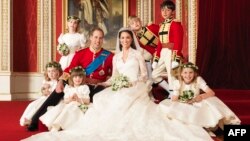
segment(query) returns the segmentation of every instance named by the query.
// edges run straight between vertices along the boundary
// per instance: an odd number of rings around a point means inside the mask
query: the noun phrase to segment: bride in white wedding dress
[[[121,89],[116,91],[112,90],[112,87],[108,87],[94,96],[93,105],[85,114],[83,118],[70,127],[60,132],[50,132],[40,133],[23,140],[26,141],[43,141],[47,140],[52,141],[210,141],[212,139],[202,127],[192,125],[184,124],[174,119],[168,119],[160,110],[157,105],[150,99],[149,94],[151,87],[150,83],[147,80],[147,73],[144,60],[141,54],[136,37],[130,29],[123,28],[118,32],[117,47],[117,52],[113,59],[113,72],[112,77],[122,74],[128,77],[132,85],[131,87]],[[108,86],[112,78],[102,84]]]

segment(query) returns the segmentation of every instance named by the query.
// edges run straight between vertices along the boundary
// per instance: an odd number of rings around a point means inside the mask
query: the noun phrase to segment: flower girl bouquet
[[[70,52],[70,50],[68,46],[64,43],[63,44],[59,44],[57,47],[57,49],[60,54],[64,56],[67,56]]]
[[[194,97],[194,92],[191,90],[185,90],[187,91],[183,91],[183,94],[179,96],[179,101],[182,102],[186,102],[190,100]]]
[[[81,104],[78,106],[83,113],[85,113],[88,109],[89,108],[87,104]]]
[[[128,88],[130,85],[128,77],[122,74],[120,74],[117,76],[112,78],[111,82],[111,86],[113,91],[116,91],[123,88]]]

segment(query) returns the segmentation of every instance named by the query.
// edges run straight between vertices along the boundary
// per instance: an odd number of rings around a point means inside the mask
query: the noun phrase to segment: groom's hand
[[[63,92],[64,88],[63,80],[59,80],[57,84],[56,89],[55,89],[57,93],[59,93]]]

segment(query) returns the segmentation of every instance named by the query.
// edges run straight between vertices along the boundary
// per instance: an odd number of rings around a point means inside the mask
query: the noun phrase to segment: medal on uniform
[[[104,70],[100,70],[102,71],[99,71],[99,75],[102,76],[105,74]]]

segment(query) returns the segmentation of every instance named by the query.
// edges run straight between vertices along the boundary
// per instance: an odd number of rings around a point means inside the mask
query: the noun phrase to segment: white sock
[[[169,93],[168,98],[171,99],[173,92],[169,87],[169,85],[164,79],[163,81],[158,84]]]
[[[169,88],[169,84],[164,80],[158,84],[164,89],[170,93]]]

